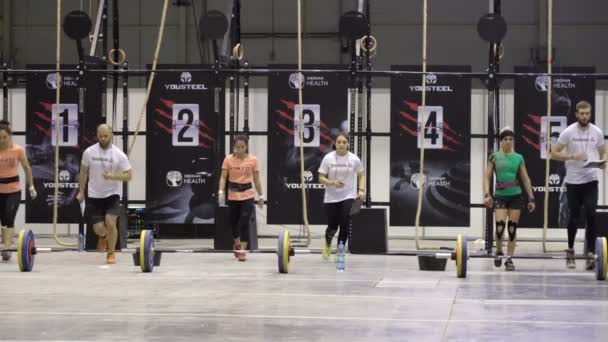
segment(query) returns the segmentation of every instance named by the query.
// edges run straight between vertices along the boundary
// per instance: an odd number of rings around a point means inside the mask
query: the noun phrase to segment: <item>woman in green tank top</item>
[[[508,257],[505,263],[506,271],[514,271],[514,266],[511,258],[514,254],[517,226],[524,203],[522,185],[528,195],[527,208],[531,213],[535,208],[531,182],[522,156],[513,150],[514,132],[507,126],[501,130],[499,137],[500,141],[500,149],[490,155],[484,178],[484,204],[489,208],[494,208],[496,225],[496,257],[494,263],[496,267],[500,267],[502,263],[502,240],[506,227],[508,232]],[[496,181],[494,197],[491,196],[490,185],[493,174],[495,174]]]

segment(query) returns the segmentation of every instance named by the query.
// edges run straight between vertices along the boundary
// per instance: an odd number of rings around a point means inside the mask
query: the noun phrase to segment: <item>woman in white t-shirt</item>
[[[354,154],[349,151],[349,142],[348,135],[344,133],[339,133],[336,139],[335,151],[329,153],[324,157],[318,170],[320,183],[325,185],[325,193],[324,198],[325,208],[328,219],[328,225],[325,236],[326,242],[323,251],[323,258],[327,260],[331,253],[331,242],[339,226],[338,245],[341,241],[345,247],[351,222],[351,216],[350,212],[355,198],[362,199],[365,195],[365,179],[364,170],[360,159]]]

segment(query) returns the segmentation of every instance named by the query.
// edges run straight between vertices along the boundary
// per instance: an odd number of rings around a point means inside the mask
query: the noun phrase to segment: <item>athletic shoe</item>
[[[2,261],[9,262],[11,258],[11,252],[7,251],[3,251],[2,254]]]
[[[506,259],[505,266],[506,271],[514,271],[515,269],[512,259],[510,257]]]
[[[566,267],[571,269],[575,269],[576,267],[576,265],[574,257],[575,256],[574,249],[566,249]]]
[[[329,258],[331,254],[331,244],[325,244],[323,249],[323,253],[322,256],[324,260],[329,260]]]
[[[235,243],[234,241],[233,247],[234,257],[237,258],[238,258],[241,247],[240,241],[236,241]]]
[[[116,264],[116,257],[114,252],[108,252],[106,260],[107,265],[108,264]]]
[[[503,252],[497,252],[495,257],[494,260],[494,266],[496,267],[500,267],[502,264],[502,256],[504,255]]]
[[[240,251],[238,254],[238,260],[239,262],[243,262],[246,261],[246,253],[244,251]]]

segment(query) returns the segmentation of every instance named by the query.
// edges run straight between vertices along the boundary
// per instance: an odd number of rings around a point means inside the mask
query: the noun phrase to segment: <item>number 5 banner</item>
[[[514,112],[515,146],[516,151],[523,155],[531,181],[536,200],[536,212],[523,214],[518,226],[533,228],[543,228],[545,177],[545,168],[547,149],[546,133],[549,129],[550,140],[549,144],[556,143],[560,133],[571,124],[575,122],[575,109],[578,102],[584,100],[592,104],[592,121],[595,121],[595,83],[593,79],[564,76],[553,76],[552,103],[552,113],[550,122],[546,116],[547,104],[548,77],[542,76],[516,78],[514,89]],[[564,182],[565,172],[565,167],[563,162],[552,160],[550,164],[549,177],[549,227],[555,227],[566,228],[569,217],[566,189]],[[569,73],[586,74],[595,72],[594,67],[565,67],[552,69],[554,73]],[[528,67],[516,67],[514,72],[527,73],[545,73],[547,69]]]
[[[159,69],[181,69],[174,72],[163,72],[156,74],[147,109],[146,164],[146,222],[161,224],[171,223],[176,224],[213,223],[216,203],[214,195],[217,190],[217,179],[219,172],[218,145],[223,137],[223,125],[219,126],[223,121],[224,95],[221,80],[214,80],[210,74],[201,72],[189,71],[189,69],[200,69],[201,65],[165,65]]]
[[[392,76],[391,83],[390,200],[390,226],[414,226],[418,197],[418,188],[423,187],[423,199],[420,225],[429,226],[465,227],[470,225],[470,152],[471,82],[469,78],[440,75],[431,73],[426,75],[426,108],[423,116],[421,102],[421,75]],[[470,72],[471,68],[464,66],[428,68],[432,72]],[[421,174],[419,160],[423,139],[425,151],[424,174]],[[420,71],[420,67],[393,66],[391,70]]]
[[[86,93],[84,114],[79,114],[78,105],[78,82],[76,73],[61,73],[61,96],[59,108],[56,103],[57,78],[55,73],[30,73],[27,78],[26,95],[26,146],[28,158],[32,168],[35,186],[38,193],[37,199],[33,200],[27,194],[26,199],[26,223],[49,223],[53,221],[55,162],[54,154],[55,146],[59,144],[58,191],[58,223],[77,223],[81,221],[80,207],[76,199],[79,188],[79,179],[81,156],[85,149],[96,142],[96,126],[106,121],[101,115],[102,99],[99,95],[102,91],[103,82],[99,73],[88,73],[85,81]],[[55,69],[55,65],[28,65],[29,69],[46,70]],[[74,65],[63,65],[61,69],[75,69]],[[56,129],[59,134],[59,142],[56,141]],[[55,121],[58,113],[59,122]],[[22,180],[22,186],[26,183]]]
[[[309,222],[313,224],[322,224],[326,222],[325,212],[323,206],[324,186],[318,182],[318,169],[324,156],[333,150],[333,144],[338,133],[348,129],[347,115],[348,109],[348,77],[344,74],[303,74],[301,81],[297,73],[274,73],[269,76],[268,89],[268,213],[267,220],[269,224],[299,224],[303,222],[301,206],[300,157],[299,126],[303,129],[304,164],[305,162],[304,184],[307,194]],[[334,65],[308,65],[303,69],[336,69],[342,67]],[[301,86],[303,90],[302,122],[299,116],[298,91]],[[283,69],[295,69],[296,65],[277,65],[273,67]]]

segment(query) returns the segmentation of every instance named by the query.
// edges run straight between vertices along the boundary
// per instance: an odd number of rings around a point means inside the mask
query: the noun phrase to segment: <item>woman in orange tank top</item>
[[[235,137],[233,149],[234,153],[227,156],[223,161],[218,193],[219,205],[225,205],[226,197],[224,190],[228,184],[228,202],[232,232],[233,232],[235,256],[240,261],[246,261],[246,255],[244,251],[246,249],[249,237],[249,222],[254,209],[254,202],[255,194],[253,187],[254,185],[258,195],[257,205],[262,208],[264,204],[264,200],[261,183],[259,176],[259,166],[257,158],[248,152],[248,137],[240,135]]]
[[[21,188],[18,170],[18,166],[20,163],[24,171],[29,188],[28,189],[32,198],[36,198],[36,192],[33,185],[33,180],[32,171],[28,161],[23,147],[12,142],[12,132],[10,125],[7,121],[0,121],[0,223],[2,227],[2,238],[4,245],[7,249],[11,247],[14,234],[14,222],[21,198]],[[3,251],[2,256],[3,261],[10,261],[10,252]]]

